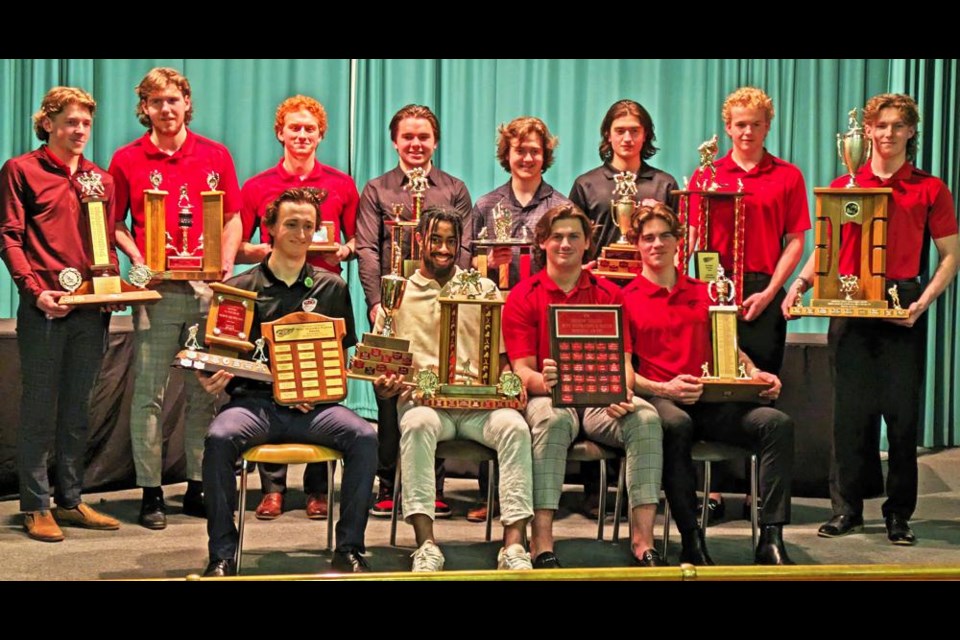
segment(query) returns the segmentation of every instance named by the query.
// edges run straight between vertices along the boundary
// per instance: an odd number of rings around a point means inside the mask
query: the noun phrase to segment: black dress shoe
[[[862,531],[864,522],[863,521],[862,515],[853,516],[847,515],[836,515],[818,529],[818,536],[828,538],[839,537]]]
[[[702,529],[696,529],[686,533],[681,532],[682,544],[682,548],[679,561],[683,563],[701,566],[712,566],[716,564],[710,557],[707,551],[704,535]]]
[[[916,537],[911,528],[907,519],[892,513],[885,518],[885,522],[888,538],[895,545],[911,546],[916,544]]]
[[[371,570],[364,557],[354,550],[347,551],[335,551],[331,563],[331,568],[340,573],[366,573],[371,571]]]
[[[634,557],[634,561],[638,566],[647,567],[654,567],[669,566],[668,564],[655,549],[649,548],[641,554],[640,558]]]
[[[189,489],[184,496],[182,512],[185,515],[201,518],[206,518],[206,513],[204,499],[204,494],[200,491],[191,493]]]
[[[537,555],[537,556],[532,562],[533,569],[558,569],[562,567],[556,554],[552,551],[544,551]]]
[[[158,530],[165,529],[167,525],[166,516],[166,508],[161,488],[144,488],[144,494],[142,500],[138,522],[143,527],[154,530]]]
[[[203,574],[203,577],[221,577],[236,576],[236,565],[233,559],[211,559]]]
[[[787,554],[782,537],[782,525],[762,525],[760,537],[755,553],[755,564],[762,565],[795,565],[796,563],[791,560]]]

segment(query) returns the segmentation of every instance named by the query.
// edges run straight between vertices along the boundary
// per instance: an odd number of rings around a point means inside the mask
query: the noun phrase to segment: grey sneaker
[[[439,547],[432,540],[427,540],[410,556],[413,558],[412,567],[412,572],[432,572],[441,571],[444,565],[445,559]]]
[[[532,570],[533,568],[530,554],[519,544],[513,544],[508,547],[501,549],[498,554],[498,570]]]

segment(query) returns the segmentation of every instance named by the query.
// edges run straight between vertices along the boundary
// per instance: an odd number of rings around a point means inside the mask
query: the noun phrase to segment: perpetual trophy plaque
[[[844,134],[837,134],[838,153],[848,171],[849,179],[844,188],[815,188],[816,206],[813,293],[809,306],[803,306],[801,297],[789,311],[792,316],[876,318],[909,318],[909,310],[901,308],[896,285],[886,290],[887,204],[892,188],[861,188],[856,183],[855,174],[870,158],[870,144],[856,120],[856,108],[849,113],[849,130]],[[840,274],[839,255],[845,225],[859,226],[860,260],[857,273]]]
[[[622,309],[620,305],[576,305],[554,304],[548,307],[551,357],[557,362],[559,382],[553,387],[553,402],[555,407],[580,407],[605,406],[627,401],[627,386],[624,365],[624,337],[622,331]]]
[[[97,306],[117,304],[149,304],[160,300],[162,296],[158,292],[146,289],[151,274],[140,267],[133,267],[130,271],[130,277],[134,284],[124,281],[111,261],[109,237],[113,230],[107,228],[106,200],[101,174],[95,171],[86,171],[76,178],[81,187],[81,208],[86,224],[88,246],[93,263],[88,265],[91,275],[90,281],[83,282],[81,271],[70,266],[59,273],[59,283],[69,293],[57,299],[59,304],[74,306],[93,305]]]
[[[234,375],[266,382],[272,382],[272,375],[266,363],[263,338],[258,339],[255,344],[249,341],[257,297],[257,293],[212,282],[213,297],[208,315],[204,339],[208,351],[204,351],[197,340],[199,325],[189,327],[189,336],[183,349],[176,356],[172,365],[177,368],[194,369],[210,372],[225,370]],[[241,358],[239,354],[254,351],[252,360]]]
[[[394,317],[402,302],[407,280],[392,273],[381,278],[381,308],[385,315],[384,325],[380,333],[364,333],[361,342],[357,344],[347,372],[347,377],[372,381],[383,375],[395,375],[402,381],[412,383],[413,357],[409,350],[410,346],[409,340],[396,337],[396,330],[394,326]]]
[[[760,392],[770,388],[771,383],[757,380],[747,376],[744,365],[740,362],[737,335],[737,320],[738,306],[732,302],[735,298],[734,285],[725,275],[722,267],[718,267],[718,277],[708,284],[708,294],[716,304],[709,307],[711,326],[713,368],[707,361],[702,364],[702,375],[698,381],[704,386],[699,402],[766,402],[758,396]]]
[[[223,221],[223,191],[217,190],[219,175],[213,171],[207,176],[208,191],[201,192],[202,204],[202,230],[197,239],[192,241],[190,231],[196,223],[195,205],[190,202],[187,184],[180,185],[177,202],[178,212],[178,229],[167,229],[166,198],[170,193],[159,188],[163,179],[159,171],[154,170],[149,176],[153,189],[144,190],[145,206],[145,224],[146,264],[156,274],[155,278],[163,280],[196,280],[219,281],[221,277],[221,241]]]
[[[335,403],[344,399],[347,394],[342,339],[346,332],[345,321],[341,318],[332,318],[306,310],[289,314],[275,321],[261,324],[262,333],[269,347],[270,361],[274,375],[273,380],[274,399],[279,404],[287,406],[302,404]],[[308,299],[314,303],[308,307],[312,309],[317,301]]]
[[[738,182],[736,191],[727,189],[717,181],[714,161],[718,152],[718,138],[715,133],[712,138],[702,143],[698,149],[700,156],[699,179],[695,184],[689,185],[684,177],[684,189],[670,191],[672,195],[679,197],[677,215],[680,231],[678,242],[678,263],[683,273],[688,271],[690,258],[694,259],[695,277],[706,282],[716,281],[720,269],[720,251],[710,250],[711,207],[720,202],[731,203],[733,211],[732,282],[736,294],[734,299],[738,307],[742,303],[745,219],[744,197],[751,194],[744,191],[742,182]],[[696,196],[698,220],[697,229],[697,246],[688,246],[689,233],[690,196]]]
[[[531,274],[531,250],[533,246],[533,241],[529,240],[526,227],[521,225],[521,238],[513,238],[511,234],[513,223],[513,213],[498,202],[493,211],[494,233],[492,239],[486,225],[471,243],[477,262],[477,270],[485,277],[488,273],[488,256],[486,250],[502,247],[515,248],[519,250],[519,280],[523,280]],[[505,291],[515,286],[516,282],[510,282],[510,263],[499,265],[496,282],[500,291]]]
[[[520,378],[513,372],[501,372],[500,350],[502,299],[496,287],[484,292],[479,271],[472,270],[460,272],[447,286],[446,293],[439,298],[441,313],[439,351],[438,355],[439,371],[420,369],[415,377],[422,405],[448,409],[487,409],[510,408],[521,410],[525,407]],[[458,316],[462,306],[477,306],[480,317],[479,353],[475,354],[479,367],[477,372],[472,371],[473,358],[458,359]]]
[[[618,198],[610,201],[610,215],[616,222],[621,234],[616,242],[602,249],[593,273],[607,278],[629,280],[642,272],[642,266],[636,246],[628,241],[627,235],[630,230],[633,215],[638,206],[634,197],[637,193],[636,174],[625,171],[614,176],[615,185],[613,195]]]

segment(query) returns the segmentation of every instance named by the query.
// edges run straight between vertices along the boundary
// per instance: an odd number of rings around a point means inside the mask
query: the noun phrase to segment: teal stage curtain
[[[835,134],[847,128],[846,112],[880,91],[906,92],[916,97],[922,110],[918,166],[943,178],[957,197],[960,184],[957,60],[828,60],[425,60],[226,60],[160,59],[156,60],[0,60],[0,162],[37,146],[28,120],[48,87],[58,84],[80,85],[93,93],[99,104],[89,155],[102,166],[108,164],[114,149],[144,132],[134,116],[134,86],[149,68],[162,64],[184,70],[194,90],[194,131],[224,142],[233,154],[241,182],[278,161],[281,152],[272,131],[274,107],[286,96],[301,92],[318,98],[328,110],[330,129],[318,152],[321,161],[349,172],[359,186],[393,167],[397,159],[387,132],[389,119],[398,108],[410,102],[430,105],[441,120],[441,139],[435,159],[438,166],[465,181],[474,200],[505,182],[508,176],[495,160],[496,126],[522,114],[541,117],[561,142],[545,180],[566,194],[576,176],[598,165],[599,124],[608,106],[620,98],[634,98],[648,109],[656,126],[658,152],[649,163],[681,179],[697,168],[697,145],[717,132],[723,154],[729,147],[719,109],[726,94],[747,83],[764,88],[774,100],[776,114],[766,143],[769,151],[801,167],[813,210],[812,187],[825,186],[843,171],[835,152]],[[960,445],[960,384],[960,348],[953,339],[958,330],[957,285],[953,285],[930,310],[924,446]],[[351,383],[349,405],[367,418],[377,413],[369,385]],[[355,262],[346,271],[360,333],[368,328]],[[17,295],[8,274],[0,274],[0,317],[15,314]],[[807,318],[790,323],[793,332],[824,332],[826,320]],[[807,238],[806,255],[812,250],[812,238]]]

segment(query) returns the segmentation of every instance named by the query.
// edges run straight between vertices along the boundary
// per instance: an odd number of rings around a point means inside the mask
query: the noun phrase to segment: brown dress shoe
[[[73,508],[68,508],[56,507],[52,513],[58,522],[64,525],[69,525],[98,530],[114,530],[119,529],[120,523],[117,519],[98,512],[87,504],[82,502]]]
[[[61,530],[50,511],[24,512],[24,522],[23,526],[29,537],[46,542],[58,542],[63,540],[64,536]]]
[[[323,519],[327,518],[328,512],[328,505],[327,496],[322,494],[310,494],[307,496],[306,507],[306,514],[309,519]]]
[[[281,515],[283,507],[283,494],[279,492],[271,492],[263,495],[262,499],[255,512],[256,518],[262,520],[272,520],[277,518]]]

